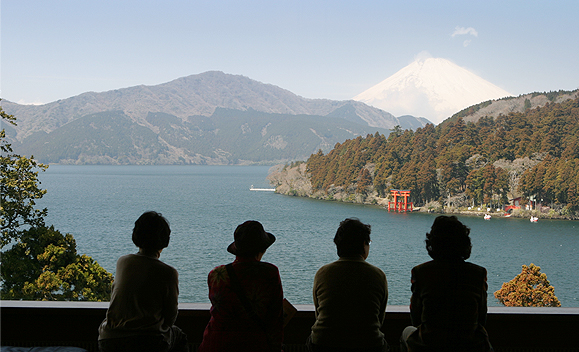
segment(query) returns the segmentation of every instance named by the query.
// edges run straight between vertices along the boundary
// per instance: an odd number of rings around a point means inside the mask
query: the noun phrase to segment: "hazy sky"
[[[379,1],[354,0],[348,1],[290,0],[245,1],[195,0],[1,0],[1,98],[20,103],[45,103],[91,91],[97,92],[139,85],[156,85],[181,77],[213,70],[242,75],[261,82],[275,85],[307,98],[349,99],[385,79],[413,61],[418,54],[448,59],[515,95],[537,91],[579,89],[579,1],[493,1],[415,1],[409,0]]]

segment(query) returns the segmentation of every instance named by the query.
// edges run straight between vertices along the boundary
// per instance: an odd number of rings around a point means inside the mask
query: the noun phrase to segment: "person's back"
[[[211,317],[205,329],[199,351],[206,352],[214,352],[245,351],[249,352],[266,351],[281,351],[283,336],[283,291],[278,268],[274,265],[261,260],[268,247],[275,242],[275,236],[264,231],[263,227],[258,221],[247,221],[236,228],[234,235],[235,241],[228,246],[227,251],[237,256],[233,263],[217,266],[208,275],[209,296],[212,306],[210,311]]]
[[[415,267],[412,271],[413,282],[412,317],[412,322],[420,322],[421,330],[420,335],[424,343],[432,347],[469,346],[482,344],[486,339],[486,334],[479,330],[485,325],[486,313],[486,293],[487,289],[486,278],[486,269],[477,265],[461,261],[453,262],[434,260]]]
[[[412,268],[411,285],[412,294],[410,308],[412,324],[404,330],[401,339],[401,350],[415,352],[440,352],[444,351],[469,352],[492,351],[485,328],[487,311],[487,273],[485,268],[464,261],[470,257],[472,245],[469,237],[470,229],[464,225],[454,216],[440,216],[435,219],[430,232],[426,234],[426,248],[432,260]]]
[[[314,280],[314,303],[316,307],[317,318],[315,323],[312,327],[312,342],[318,345],[332,347],[342,347],[352,349],[379,346],[383,343],[384,336],[380,331],[385,313],[387,294],[386,277],[383,271],[360,258],[341,258],[335,262],[325,265],[318,270]]]
[[[133,243],[139,248],[138,253],[123,256],[118,259],[111,300],[106,317],[99,327],[99,352],[165,352],[188,352],[187,336],[174,324],[178,313],[178,274],[176,269],[158,260],[162,251],[168,246],[170,238],[170,230],[168,222],[161,214],[154,212],[145,212],[136,221],[132,236]]]
[[[322,266],[317,272],[314,279],[313,296],[316,319],[307,342],[308,347],[312,352],[337,351],[368,351],[375,352],[387,350],[387,345],[381,330],[384,319],[388,295],[387,281],[386,276],[382,270],[366,262],[369,253],[370,237],[370,226],[362,223],[356,219],[347,219],[340,224],[334,240],[340,259],[332,263]]]
[[[106,321],[101,327],[100,332],[101,339],[115,338],[133,335],[134,336],[159,332],[165,335],[171,327],[174,321],[171,317],[177,317],[178,275],[175,269],[156,258],[138,254],[129,254],[120,258],[117,262],[116,276]]]

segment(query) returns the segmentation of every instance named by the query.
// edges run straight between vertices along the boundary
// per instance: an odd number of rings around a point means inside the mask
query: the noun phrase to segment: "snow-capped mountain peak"
[[[461,110],[469,106],[492,99],[496,99],[511,95],[511,94],[448,60],[440,58],[427,58],[425,59],[418,59],[383,81],[354,97],[353,99],[384,110],[397,116],[404,115],[410,115],[427,118],[437,124]]]

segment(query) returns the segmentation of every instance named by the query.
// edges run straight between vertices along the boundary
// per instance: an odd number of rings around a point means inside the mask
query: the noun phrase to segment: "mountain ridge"
[[[75,164],[268,164],[306,159],[319,150],[327,152],[337,143],[360,136],[378,133],[386,135],[397,126],[414,130],[428,126],[429,120],[406,115],[396,117],[384,111],[353,100],[305,99],[277,86],[256,81],[240,75],[232,75],[217,71],[210,71],[202,74],[183,77],[155,86],[142,85],[99,93],[89,92],[70,98],[38,106],[27,106],[1,101],[6,112],[17,117],[18,126],[4,125],[7,137],[17,152],[32,155],[41,162]],[[467,121],[480,118],[481,114],[499,114],[536,106],[572,95],[561,97],[553,93],[532,93],[526,98],[508,98],[483,102],[457,113]]]
[[[567,100],[579,97],[579,89],[571,91],[539,92],[524,94],[517,97],[507,97],[500,99],[485,101],[471,106],[456,113],[449,119],[444,121],[454,120],[461,117],[467,122],[476,122],[483,117],[491,117],[495,118],[501,115],[506,115],[510,113],[523,113],[528,109],[532,109],[545,106],[548,102],[557,103],[561,103]]]
[[[306,99],[274,85],[261,83],[244,76],[227,74],[220,71],[209,71],[204,73],[179,78],[162,84],[151,86],[141,85],[98,93],[88,92],[72,97],[41,105],[22,105],[6,101],[1,102],[5,111],[16,116],[19,121],[15,138],[20,141],[35,132],[43,131],[48,133],[80,117],[99,112],[120,110],[125,112],[133,121],[147,126],[146,117],[149,112],[164,112],[178,117],[183,120],[192,115],[210,116],[217,107],[231,109],[245,110],[251,108],[257,111],[294,115],[298,114],[339,117],[364,121],[369,127],[392,128],[398,124],[405,128],[411,128],[389,113],[353,100],[337,101],[326,99]],[[345,105],[352,106],[356,116],[340,116],[334,112]],[[412,121],[412,125],[424,125],[430,121],[423,119]]]

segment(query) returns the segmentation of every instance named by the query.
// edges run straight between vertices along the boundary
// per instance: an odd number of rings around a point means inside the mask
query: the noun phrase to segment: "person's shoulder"
[[[382,269],[362,259],[341,258],[333,262],[324,265],[318,269],[317,273],[322,273],[332,271],[351,271],[352,269],[357,270],[362,270],[373,271],[385,275]]]
[[[441,270],[441,263],[433,260],[431,260],[417,265],[411,269],[411,275],[413,278],[428,277],[434,275]]]
[[[122,256],[118,258],[118,261],[123,261],[132,260],[139,256],[135,255],[137,254],[130,253],[132,254],[127,254]]]
[[[224,265],[219,265],[213,268],[212,271],[219,271],[224,270],[226,269],[226,265],[222,264]]]
[[[219,265],[215,267],[209,272],[208,276],[211,277],[218,275],[221,276],[226,270],[226,266],[224,265]]]
[[[171,265],[168,264],[163,262],[160,260],[158,260],[158,264],[156,264],[169,274],[176,276],[178,276],[178,272],[176,268]]]
[[[317,269],[317,270],[314,277],[315,279],[319,278],[324,277],[327,275],[331,275],[328,273],[331,272],[333,268],[337,267],[336,266],[336,262],[332,262],[323,265]]]
[[[248,261],[246,262],[238,263],[234,263],[233,266],[236,270],[241,276],[266,279],[277,278],[279,281],[280,275],[278,267],[271,263],[262,261]],[[216,268],[213,270],[216,271],[220,269]],[[225,265],[222,269],[225,270]]]
[[[465,262],[465,264],[469,269],[469,270],[477,272],[481,274],[485,274],[486,276],[487,271],[485,267],[469,262]]]
[[[320,282],[325,280],[325,278],[333,276],[335,272],[340,272],[340,267],[338,261],[334,261],[323,265],[316,271],[314,278],[314,285],[316,282]]]
[[[263,270],[268,271],[275,272],[279,272],[279,270],[277,266],[271,263],[262,261],[258,261],[260,262],[257,262],[259,267]]]
[[[385,272],[380,268],[376,266],[369,263],[367,263],[370,270],[369,271],[373,273],[371,274],[376,280],[387,282],[387,278]]]
[[[117,265],[126,266],[135,266],[151,268],[155,268],[155,270],[161,270],[165,275],[169,275],[178,276],[178,272],[176,268],[164,262],[157,258],[150,257],[137,254],[128,254],[120,257],[117,262]]]
[[[331,270],[340,266],[341,264],[340,260],[336,260],[336,261],[325,264],[320,267],[317,271],[319,273],[321,273],[325,271]]]
[[[362,265],[368,268],[368,270],[369,270],[373,271],[377,273],[385,276],[385,275],[384,271],[380,268],[364,260]]]
[[[133,263],[138,265],[139,261],[141,260],[139,255],[133,254],[127,254],[118,258],[117,262],[117,266],[123,266],[132,265]]]
[[[429,270],[427,269],[436,266],[437,263],[433,260],[430,261],[426,262],[425,262],[415,266],[416,267],[413,267],[412,271],[416,271]]]

